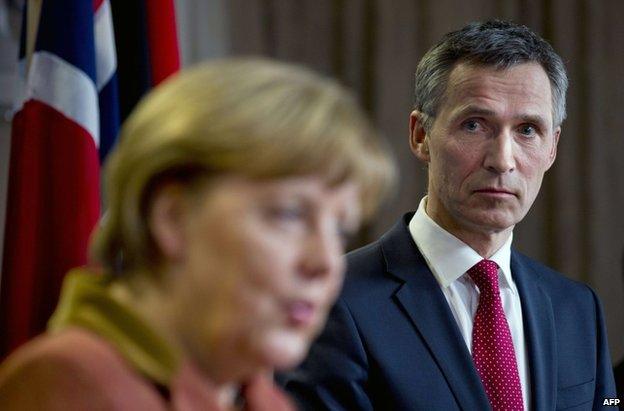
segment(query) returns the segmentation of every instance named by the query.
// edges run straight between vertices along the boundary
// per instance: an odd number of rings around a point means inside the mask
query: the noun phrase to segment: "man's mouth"
[[[485,195],[501,197],[516,196],[516,193],[510,190],[502,188],[492,188],[486,187],[488,188],[483,188],[475,190],[474,193],[482,194]]]

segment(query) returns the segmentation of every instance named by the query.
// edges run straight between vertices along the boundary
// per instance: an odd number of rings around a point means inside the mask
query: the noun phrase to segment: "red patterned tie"
[[[479,302],[474,321],[472,340],[472,356],[493,410],[523,410],[523,398],[512,338],[502,305],[499,289],[498,276],[498,266],[495,262],[484,259],[471,268],[468,273],[480,291]]]

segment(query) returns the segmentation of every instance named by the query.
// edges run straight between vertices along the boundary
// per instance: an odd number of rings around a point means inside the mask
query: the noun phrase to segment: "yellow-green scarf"
[[[95,274],[85,269],[74,269],[68,273],[64,281],[59,304],[48,324],[48,331],[55,332],[71,326],[77,326],[94,332],[113,345],[130,364],[149,379],[168,387],[179,365],[179,356],[171,346],[159,335],[138,315],[129,308],[112,297],[108,285],[111,281],[108,277]]]

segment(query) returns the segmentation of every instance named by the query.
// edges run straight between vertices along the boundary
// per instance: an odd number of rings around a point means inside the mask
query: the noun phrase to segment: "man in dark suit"
[[[304,409],[359,410],[508,410],[601,409],[605,399],[616,396],[601,307],[594,292],[512,249],[512,228],[525,217],[538,194],[544,174],[555,160],[565,109],[567,79],[563,62],[548,43],[525,27],[498,21],[472,24],[447,35],[423,57],[416,71],[415,109],[410,116],[410,146],[414,156],[428,165],[428,193],[415,212],[406,214],[381,239],[348,255],[348,271],[343,292],[333,310],[325,330],[313,346],[304,365],[281,378]]]

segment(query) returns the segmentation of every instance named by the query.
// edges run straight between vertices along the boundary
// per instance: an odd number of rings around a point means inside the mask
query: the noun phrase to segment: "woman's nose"
[[[304,267],[304,272],[306,276],[315,278],[335,275],[343,270],[343,260],[344,248],[338,230],[332,227],[321,227],[319,226],[309,238],[306,244],[303,263]]]

